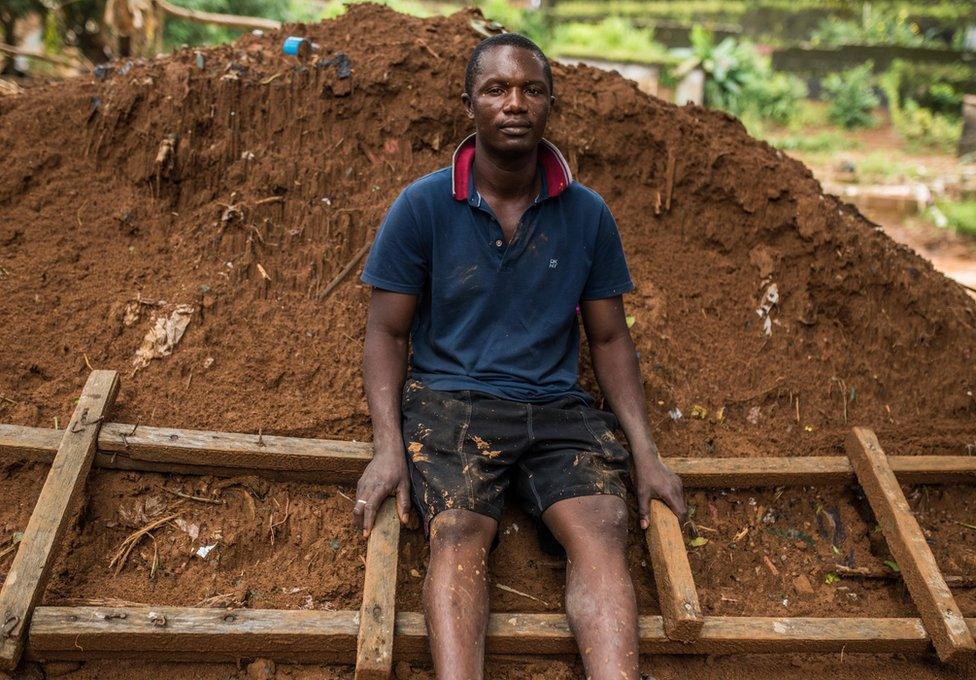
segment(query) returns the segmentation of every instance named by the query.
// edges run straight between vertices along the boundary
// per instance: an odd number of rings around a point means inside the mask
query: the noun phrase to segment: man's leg
[[[626,563],[628,516],[625,502],[615,495],[593,495],[562,500],[551,505],[542,515],[542,519],[567,551],[566,610],[569,622],[581,652],[588,680],[639,680],[637,610],[633,585]]]
[[[437,514],[430,523],[430,558],[424,586],[424,603],[429,641],[436,677],[440,680],[478,680],[483,677],[485,636],[488,616],[488,597],[486,579],[487,556],[497,529],[497,520],[468,510],[452,509]]]

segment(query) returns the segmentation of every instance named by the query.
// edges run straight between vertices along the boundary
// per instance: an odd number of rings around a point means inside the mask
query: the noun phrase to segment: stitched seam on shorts
[[[527,467],[523,462],[519,461],[518,465],[525,475],[536,501],[537,506],[542,513],[542,500],[535,484],[534,479]]]
[[[585,426],[594,440],[601,448],[605,456],[609,459],[612,457],[605,444],[601,439],[597,437],[588,420],[585,410],[581,409],[580,412]]]
[[[467,489],[469,502],[474,502],[474,497],[473,488],[468,465],[468,458],[463,449],[463,444],[466,438],[472,415],[472,403],[470,397],[470,393],[465,393],[466,414],[465,419],[461,429],[457,445],[457,452],[462,464],[462,471]]]
[[[527,430],[528,436],[530,441],[534,441],[535,437],[534,437],[532,417],[532,404],[526,404],[527,408]]]

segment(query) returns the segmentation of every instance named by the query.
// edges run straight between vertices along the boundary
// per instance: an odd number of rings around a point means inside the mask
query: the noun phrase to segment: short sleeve
[[[580,299],[598,299],[612,297],[632,291],[635,287],[631,279],[617,225],[608,208],[604,205],[602,209],[591,268]]]
[[[428,273],[428,245],[405,192],[402,192],[394,202],[384,218],[371,247],[361,279],[365,283],[380,289],[409,294],[422,294]]]

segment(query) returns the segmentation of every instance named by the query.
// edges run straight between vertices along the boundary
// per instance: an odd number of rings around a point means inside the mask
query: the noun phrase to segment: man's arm
[[[409,333],[418,299],[416,295],[402,294],[373,288],[366,327],[363,369],[365,390],[373,427],[374,456],[359,480],[354,514],[365,536],[369,536],[378,509],[385,499],[395,491],[398,513],[402,523],[407,524],[410,508],[409,482],[401,429],[401,393],[406,373]]]
[[[681,481],[661,460],[652,437],[650,423],[647,415],[645,397],[636,350],[627,326],[621,295],[611,298],[581,301],[580,307],[596,378],[612,410],[620,422],[629,442],[635,468],[639,510],[642,529],[649,526],[649,506],[651,498],[659,498],[669,505],[676,516],[683,517],[686,511]]]

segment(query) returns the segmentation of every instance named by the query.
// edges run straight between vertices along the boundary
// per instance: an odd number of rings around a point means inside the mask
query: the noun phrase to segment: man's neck
[[[538,191],[536,179],[537,174],[538,148],[523,156],[511,158],[498,157],[483,147],[480,140],[476,139],[476,149],[473,167],[475,184],[480,194],[504,200],[515,200],[528,196],[534,196]]]

